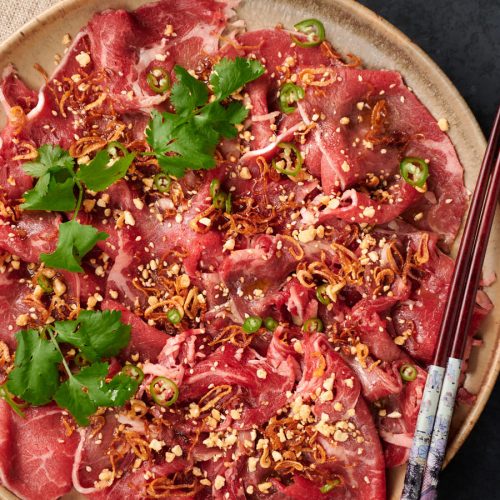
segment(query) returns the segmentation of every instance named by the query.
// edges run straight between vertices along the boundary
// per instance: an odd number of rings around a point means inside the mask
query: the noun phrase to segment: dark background
[[[500,102],[500,0],[360,0],[360,2],[396,26],[425,51],[441,68],[451,80],[470,106],[485,134],[489,135],[496,110]],[[500,499],[500,384],[498,383],[482,415],[471,434],[457,455],[442,474],[438,498],[446,500],[496,500]]]

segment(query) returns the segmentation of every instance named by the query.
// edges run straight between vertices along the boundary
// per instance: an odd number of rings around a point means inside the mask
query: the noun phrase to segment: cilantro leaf
[[[221,61],[214,66],[210,78],[210,82],[214,89],[214,93],[217,100],[221,100],[225,99],[247,83],[256,79],[264,73],[265,69],[259,61],[238,57],[233,60],[226,58],[221,59]]]
[[[222,137],[231,138],[237,135],[236,125],[242,122],[248,115],[248,111],[238,102],[231,102],[226,106],[220,102],[229,97],[234,91],[263,74],[264,68],[258,61],[239,58],[232,60],[225,58],[215,65],[210,80],[213,87],[215,100],[208,102],[208,86],[190,75],[183,67],[175,66],[177,80],[172,89],[171,102],[177,113],[161,113],[153,111],[146,132],[146,139],[158,161],[161,168],[165,173],[179,177],[183,176],[187,169],[210,169],[216,165],[214,156],[215,150]]]
[[[99,241],[105,240],[109,236],[107,233],[101,232],[89,225],[83,225],[74,220],[60,224],[59,229],[59,236],[56,250],[50,254],[42,253],[40,258],[47,266],[59,269],[65,269],[74,272],[84,272],[80,264],[82,259],[95,245]]]
[[[23,165],[23,170],[30,175],[39,179],[33,188],[24,194],[25,201],[20,207],[26,210],[37,210],[66,211],[73,210],[76,205],[76,198],[74,192],[74,159],[70,156],[68,152],[58,146],[48,145],[42,145],[38,151],[38,157],[36,161],[28,162]]]
[[[74,164],[74,160],[67,151],[58,146],[48,144],[41,146],[38,150],[38,160],[25,163],[22,167],[26,173],[34,177],[41,177],[47,173],[58,172],[62,170],[66,170],[71,173],[73,172]]]
[[[41,338],[36,330],[20,330],[16,335],[17,345],[14,368],[8,375],[7,388],[11,393],[34,405],[44,405],[51,401],[59,383],[59,377],[58,364],[63,360],[59,351],[52,342]]]
[[[233,101],[226,107],[215,101],[204,107],[200,113],[194,117],[196,124],[200,131],[212,128],[217,134],[227,138],[231,138],[237,136],[237,130],[234,125],[242,122],[248,114],[248,110],[239,102]]]
[[[129,153],[113,162],[107,150],[101,150],[96,155],[92,161],[86,165],[81,166],[77,174],[77,178],[84,183],[87,187],[93,191],[101,191],[106,189],[115,182],[122,178],[127,172],[131,164],[135,157],[135,154]]]
[[[179,116],[186,117],[196,108],[205,104],[208,99],[208,89],[205,83],[198,80],[189,74],[187,70],[177,65],[173,68],[176,76],[176,82],[172,88],[170,100]]]
[[[91,311],[85,310],[80,312],[77,320],[71,321],[55,322],[55,328],[58,334],[57,341],[68,343],[80,349],[85,358],[92,362],[117,355],[130,341],[130,326],[124,324],[120,321],[121,317],[121,312],[108,310],[102,311]]]
[[[122,406],[136,391],[138,387],[138,382],[122,373],[118,374],[107,384],[105,380],[109,370],[109,363],[95,363],[82,369],[79,373],[71,375],[58,389],[54,399],[59,406],[68,410],[73,416],[79,425],[88,425],[90,416],[95,413],[100,406]]]
[[[73,176],[70,176],[65,173],[55,175],[45,174],[39,179],[34,188],[24,194],[25,202],[21,205],[21,209],[30,210],[69,211],[74,210],[76,206],[76,198],[74,192],[75,182]]]

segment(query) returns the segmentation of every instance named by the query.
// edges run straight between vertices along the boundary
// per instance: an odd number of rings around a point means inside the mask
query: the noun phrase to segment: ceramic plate
[[[326,27],[327,37],[340,52],[358,54],[366,67],[394,69],[401,72],[406,82],[436,118],[446,118],[450,124],[450,135],[465,169],[465,182],[468,189],[473,190],[486,143],[480,129],[472,113],[453,85],[429,57],[405,36],[386,21],[364,7],[350,0],[244,0],[237,11],[250,29],[272,27],[280,22],[289,27],[299,20],[314,17],[323,21]],[[63,52],[62,38],[65,33],[75,34],[90,19],[93,13],[108,8],[135,8],[148,1],[142,0],[65,0],[31,22],[0,46],[0,72],[8,63],[13,62],[24,79],[36,89],[43,83],[40,76],[33,68],[34,63],[39,63],[50,72],[54,67],[54,55]],[[482,328],[483,346],[473,350],[465,387],[478,396],[474,407],[460,406],[455,413],[447,457],[447,462],[454,456],[472,429],[487,401],[496,380],[500,365],[500,346],[498,342],[500,319],[500,284],[496,283],[487,290],[496,307]],[[498,209],[484,267],[489,272],[495,270],[496,260],[500,250],[500,209]],[[389,472],[389,498],[399,498],[405,469],[401,467]],[[14,498],[4,490],[0,494],[1,498]],[[0,111],[0,124],[6,120]]]

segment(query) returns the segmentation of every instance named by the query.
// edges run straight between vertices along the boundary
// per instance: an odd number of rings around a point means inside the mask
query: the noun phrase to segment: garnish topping
[[[295,30],[305,36],[305,40],[303,37],[299,38],[292,34],[292,40],[297,46],[306,48],[320,45],[325,39],[325,29],[323,23],[318,20],[313,18],[304,20],[294,25]]]
[[[58,146],[44,145],[39,148],[37,160],[23,164],[23,169],[30,175],[38,179],[34,187],[24,194],[25,201],[20,207],[25,210],[74,211],[72,221],[60,224],[58,243],[55,251],[51,254],[41,254],[41,260],[50,267],[82,273],[81,260],[98,242],[107,238],[107,233],[97,231],[93,226],[80,224],[76,219],[83,199],[84,185],[92,191],[103,191],[126,174],[135,156],[133,153],[129,153],[123,145],[117,142],[112,142],[105,149],[98,152],[93,160],[77,169],[75,162],[68,152]],[[75,190],[79,192],[75,197]]]
[[[214,66],[209,80],[213,91],[213,99],[209,99],[209,88],[206,83],[195,78],[185,69],[179,66],[175,66],[176,83],[173,85],[170,98],[171,103],[175,109],[175,113],[153,111],[146,133],[147,141],[162,170],[167,174],[177,177],[182,177],[187,169],[209,169],[215,166],[214,151],[221,138],[231,138],[236,136],[237,132],[235,125],[239,124],[248,116],[248,111],[240,102],[234,101],[223,104],[231,95],[246,84],[256,79],[264,73],[264,68],[258,61],[241,58],[231,60],[224,58]]]
[[[305,97],[305,92],[303,88],[290,82],[283,85],[280,90],[280,94],[279,98],[280,102],[280,108],[283,113],[290,114],[296,110],[296,106],[292,105]]]
[[[407,183],[414,187],[423,188],[429,175],[429,170],[428,165],[423,159],[415,157],[406,157],[400,164],[400,171],[403,178]]]
[[[128,368],[108,380],[109,363],[102,361],[118,354],[130,341],[130,326],[121,323],[121,311],[82,311],[76,320],[61,321],[45,327],[40,331],[33,329],[19,331],[16,335],[18,345],[15,355],[15,364],[7,379],[6,388],[10,393],[35,406],[44,405],[53,400],[62,408],[68,409],[79,425],[88,425],[90,416],[96,412],[99,407],[111,407],[122,406],[137,390],[140,377],[131,374],[132,368]],[[60,344],[67,344],[78,350],[80,362],[71,368],[71,360],[76,360],[76,356],[65,358]],[[12,406],[10,401],[4,388],[1,396]],[[77,371],[78,364],[83,366]]]

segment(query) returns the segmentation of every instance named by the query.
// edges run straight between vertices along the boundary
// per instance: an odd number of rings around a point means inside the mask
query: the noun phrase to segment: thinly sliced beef
[[[392,201],[399,204],[398,198],[404,198],[398,213],[403,212],[416,202],[419,197],[410,193],[405,194],[398,189],[399,162],[405,157],[413,156],[429,160],[429,192],[432,196],[426,196],[412,208],[411,216],[423,211],[424,216],[416,219],[417,226],[437,233],[448,243],[452,241],[458,230],[466,205],[466,194],[463,185],[463,170],[450,140],[439,128],[436,121],[403,82],[399,73],[386,71],[360,70],[349,68],[337,68],[335,82],[323,88],[321,95],[310,89],[306,98],[298,105],[304,122],[309,123],[315,110],[321,109],[325,117],[311,133],[304,148],[306,166],[313,172],[320,170],[323,190],[328,193],[367,184],[378,189],[383,186],[383,180],[393,186]],[[386,221],[398,215],[385,199],[369,203],[361,197],[359,204],[362,210],[368,206],[382,213],[379,219]],[[390,216],[382,214],[388,209],[392,212]]]
[[[204,57],[215,54],[218,47],[218,38],[225,25],[229,11],[224,3],[211,0],[183,0],[174,3],[163,0],[155,3],[146,5],[133,12],[127,12],[123,10],[109,10],[93,17],[87,28],[93,61],[97,69],[106,72],[108,85],[113,95],[113,99],[120,108],[127,112],[135,108],[150,108],[164,101],[167,97],[154,94],[147,85],[146,77],[150,69],[160,67],[170,72],[175,64],[194,69],[202,62]]]
[[[303,339],[302,346],[304,352],[302,377],[297,386],[293,398],[300,398],[304,401],[318,392],[320,396],[316,399],[312,409],[318,420],[324,424],[319,424],[319,440],[330,460],[318,465],[315,470],[320,474],[337,475],[340,479],[340,485],[329,494],[328,498],[385,498],[385,467],[378,435],[369,410],[360,393],[360,385],[354,374],[335,351],[329,345],[323,334],[314,334]],[[342,441],[342,447],[338,446],[332,431],[336,429],[335,424],[342,421],[350,422],[359,432],[363,439],[359,440],[351,436]],[[286,486],[279,488],[290,498],[302,499],[304,481],[299,480],[292,485],[289,491]],[[313,498],[320,498],[319,489],[324,483],[316,480],[309,484]],[[333,399],[322,398],[321,393],[331,386]]]
[[[414,358],[428,364],[431,360],[437,340],[443,312],[442,304],[446,302],[454,265],[453,260],[438,249],[436,236],[428,236],[429,259],[422,267],[424,274],[417,288],[407,301],[402,302],[396,306],[393,312],[393,323],[397,334],[408,338],[405,343],[404,347]],[[409,245],[414,251],[418,248],[420,241],[428,233],[416,233],[411,237]]]
[[[198,363],[185,379],[180,397],[183,400],[196,400],[207,393],[211,387],[221,385],[228,385],[232,387],[231,394],[232,404],[236,408],[243,402],[243,411],[240,418],[232,423],[233,427],[239,429],[250,429],[255,425],[262,425],[279,409],[286,404],[286,391],[292,389],[295,379],[292,365],[287,360],[276,367],[271,366],[265,359],[261,358],[254,352],[248,349],[242,352],[231,345],[226,345],[224,349],[220,348],[204,360]]]
[[[78,441],[78,435],[74,433],[68,437],[65,432],[65,428],[62,423],[63,411],[52,405],[38,408],[34,407],[24,410],[25,418],[21,417],[15,413],[6,402],[0,399],[0,480],[3,485],[19,497],[29,500],[34,500],[40,498],[49,499],[56,499],[69,492],[72,487],[71,472],[74,456]]]
[[[61,221],[61,217],[57,214],[44,212],[24,212],[20,219],[14,223],[5,222],[0,228],[0,249],[16,255],[26,262],[38,262],[40,258],[40,253],[50,253],[55,250],[57,243],[59,225]]]
[[[2,73],[2,80],[0,84],[0,101],[7,115],[12,108],[18,106],[26,114],[37,104],[37,94],[31,89],[20,79],[13,66],[7,66]]]
[[[2,313],[0,320],[0,340],[6,343],[10,349],[15,349],[16,342],[14,336],[15,332],[19,329],[17,325],[17,318],[21,315],[28,315],[31,306],[26,300],[27,295],[31,292],[27,282],[28,275],[25,271],[19,272],[12,271],[0,273],[0,306]]]

